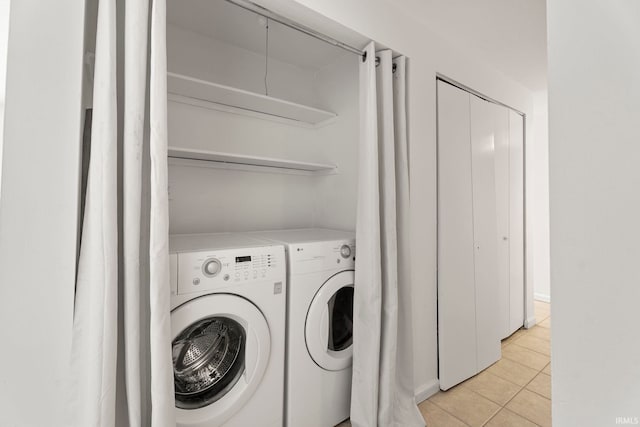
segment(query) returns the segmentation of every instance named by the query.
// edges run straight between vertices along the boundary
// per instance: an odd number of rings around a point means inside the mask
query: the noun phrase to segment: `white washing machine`
[[[355,257],[355,237],[354,233],[322,229],[301,229],[253,233],[251,235],[285,244],[288,263],[287,347],[285,398],[285,425],[292,427],[329,427],[337,424],[349,417],[350,411],[354,277]]]
[[[283,425],[284,368],[286,293],[286,264],[283,246],[237,234],[200,234],[196,235],[174,235],[170,237],[171,307],[172,342],[177,426],[206,427],[222,426],[229,427],[262,426],[279,427]]]

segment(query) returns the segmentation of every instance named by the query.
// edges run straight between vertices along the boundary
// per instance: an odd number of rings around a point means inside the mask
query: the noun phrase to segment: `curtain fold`
[[[74,318],[68,420],[70,426],[115,426],[116,420],[127,420],[130,426],[175,427],[175,409],[171,352],[168,255],[166,36],[166,0],[99,0],[96,38],[93,95],[93,122],[84,220],[80,251]],[[126,407],[117,407],[116,384],[118,378],[125,383]],[[124,344],[123,360],[118,361],[118,318],[122,319],[120,342]],[[123,34],[124,50],[119,52],[115,34]],[[117,69],[123,65],[123,80],[117,80]],[[118,306],[118,288],[122,290],[122,307]],[[118,84],[122,84],[122,98],[118,99]],[[121,223],[117,220],[120,204],[122,209]],[[118,192],[118,179],[122,179],[122,192]],[[118,11],[123,12],[124,20],[118,21]],[[122,123],[118,123],[118,111],[123,115]],[[118,141],[119,125],[123,139]],[[122,150],[118,158],[118,143]]]
[[[378,161],[380,197],[379,211],[381,231],[380,235],[382,284],[381,289],[382,294],[380,367],[379,379],[380,383],[378,414],[378,426],[392,426],[394,411],[395,373],[397,367],[396,354],[398,327],[398,263],[396,224],[395,147],[392,74],[392,53],[388,50],[378,52],[379,64],[376,68],[377,116],[379,155]]]
[[[408,125],[407,112],[407,59],[403,55],[393,60],[393,93],[395,142],[396,192],[398,271],[398,306],[402,309],[398,310],[397,328],[398,332],[397,343],[397,359],[395,406],[397,413],[396,424],[403,425],[424,425],[424,421],[415,401],[413,331],[413,305],[411,273],[410,226],[410,192],[408,139],[407,132]]]
[[[378,142],[375,54],[375,48],[372,42],[365,48],[366,60],[360,64],[360,133],[358,159],[358,183],[356,233],[357,254],[355,267],[353,345],[351,412],[351,422],[354,427],[369,427],[377,425],[378,392],[379,376],[381,289],[381,267],[378,164]]]
[[[425,426],[415,402],[413,379],[412,312],[409,252],[409,191],[406,124],[406,61],[403,56],[394,61],[390,50],[378,51],[379,65],[376,69],[376,46],[372,43],[366,47],[367,56],[360,66],[360,98],[361,117],[359,151],[358,202],[356,231],[357,247],[354,307],[354,337],[351,422],[354,427],[386,426]]]
[[[150,229],[150,297],[151,313],[150,317],[151,367],[151,397],[153,426],[175,426],[175,407],[173,369],[171,342],[169,247],[168,169],[167,94],[166,19],[166,0],[153,0],[151,19],[150,124],[151,192]]]
[[[141,254],[142,188],[142,162],[144,150],[144,141],[147,64],[148,1],[126,1],[125,6],[124,79],[125,83],[124,90],[123,179],[123,255],[124,278],[123,282],[124,302],[124,354],[126,397],[130,427],[140,427],[143,415],[143,393],[141,373],[142,369],[141,357],[143,353],[141,338],[141,286],[144,278],[141,272]]]
[[[88,174],[84,217],[77,278],[71,355],[70,402],[67,424],[73,426],[92,426],[115,425],[116,366],[117,344],[118,232],[117,217],[117,96],[116,73],[116,1],[100,1],[98,10],[94,80],[91,159]]]

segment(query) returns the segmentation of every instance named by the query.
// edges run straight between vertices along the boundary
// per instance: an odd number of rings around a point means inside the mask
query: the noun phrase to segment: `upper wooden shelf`
[[[186,76],[170,72],[167,75],[167,84],[169,93],[180,96],[255,113],[263,114],[277,118],[314,125],[320,124],[337,116],[335,113],[330,112],[284,100],[273,97]]]

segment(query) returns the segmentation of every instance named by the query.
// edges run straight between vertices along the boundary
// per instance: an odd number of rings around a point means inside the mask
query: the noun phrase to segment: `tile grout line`
[[[493,414],[491,416],[483,425],[495,416],[504,406],[497,402],[471,389],[467,386],[463,386],[463,382],[453,387],[453,388],[460,387],[464,387],[468,391],[479,396],[484,399],[488,400],[489,402],[493,403],[499,407],[497,411]],[[470,425],[465,422],[444,408],[439,405],[435,402],[428,400],[433,404],[450,415],[457,419],[461,421],[466,425]],[[518,390],[517,394],[522,390]],[[516,384],[515,385],[520,386]]]
[[[494,372],[488,372],[489,367],[482,371],[477,375],[481,374],[482,372],[486,372],[499,378],[510,383],[519,387],[526,387],[538,374],[543,373],[542,371],[551,363],[550,361],[541,368],[539,369],[531,367],[517,361],[511,359],[507,357],[502,356],[501,359],[504,358],[523,367],[533,370],[537,372],[532,379],[523,386]],[[527,350],[533,351],[538,354],[543,355],[549,358],[549,356],[542,353],[536,352],[527,348],[525,347],[521,347]],[[499,405],[499,403],[489,399],[493,402]],[[465,382],[458,384],[461,386]]]
[[[550,313],[545,317],[543,318],[538,321],[535,322],[537,323],[533,326],[536,326],[540,324],[542,322],[550,318],[551,317],[551,313]]]
[[[530,384],[533,380],[538,375],[543,371],[541,369],[528,383],[523,386],[517,385],[519,384],[511,383],[516,385],[521,388],[506,402],[502,405],[501,409],[509,409],[505,407],[507,406],[506,405],[514,399],[520,392],[526,388],[526,386]],[[533,421],[515,412],[514,411],[515,414],[524,418],[531,422],[533,422]],[[482,425],[485,425],[498,413],[496,413],[484,424]],[[505,379],[497,375],[495,375],[509,382],[512,382],[510,381]],[[544,369],[544,368],[545,367],[541,368]],[[538,425],[535,423],[534,423],[534,424]]]
[[[505,409],[510,410],[510,409],[506,407],[514,398],[524,390],[526,389],[526,390],[531,392],[548,400],[551,401],[551,400],[531,390],[527,389],[527,387],[537,376],[541,374],[544,369],[549,365],[550,365],[551,361],[549,361],[543,368],[539,370],[535,376],[516,393],[506,402],[502,408]],[[539,425],[522,414],[512,411],[510,412],[514,412],[517,415],[536,425]],[[535,350],[522,346],[519,346],[532,351],[533,351],[538,354],[540,354],[546,356],[550,358],[550,355],[546,355]],[[541,320],[539,321],[541,322],[546,320],[546,319],[550,318],[550,313],[548,316]],[[516,361],[511,360],[515,363],[517,363],[521,365],[522,366],[526,366]],[[539,322],[538,322],[533,326],[538,326]],[[549,330],[551,329],[549,328],[545,328]],[[488,423],[491,419],[486,422]],[[510,360],[512,359],[506,358]]]
[[[485,396],[474,390],[469,388],[466,386],[467,389],[477,394],[494,403],[501,407],[504,406],[500,403],[495,401],[490,398]],[[497,377],[498,378],[518,387],[522,387],[522,386],[504,378],[491,372],[486,372]],[[514,394],[514,395],[518,393],[520,390]],[[487,371],[485,370],[486,371],[481,371],[483,372]]]
[[[504,358],[510,361],[518,364],[522,366],[526,367],[530,369],[536,370],[538,369],[524,364],[520,362],[505,356],[501,356],[503,357],[500,359]],[[549,355],[545,355],[542,353],[535,352],[534,350],[531,350],[525,347],[523,347],[524,349],[532,351],[540,355],[542,355],[550,358],[550,356]],[[545,368],[549,363],[551,362],[547,362],[547,364],[545,364]]]
[[[483,423],[482,426],[484,426],[500,412],[505,408],[503,406],[499,406],[499,407],[495,413],[490,416],[488,420]]]
[[[527,390],[525,385],[519,392],[515,395],[505,404],[505,409],[511,410],[508,408],[506,408],[506,404],[510,403],[513,399],[525,389],[530,392],[539,396],[540,396],[540,395],[528,389]],[[533,423],[534,424],[539,426],[539,424],[538,424],[524,415],[514,411],[511,412],[513,412],[517,415]],[[542,397],[546,399],[543,395]],[[529,385],[530,381],[527,385]],[[550,399],[547,399],[548,400],[550,401]]]
[[[528,389],[527,388],[527,387],[538,375],[542,373],[542,371],[552,362],[549,362],[549,363],[539,370],[535,376],[516,393],[504,404],[503,408],[507,409],[509,410],[510,409],[505,407],[519,394],[524,390],[526,389],[526,390],[531,392],[548,400],[551,401],[551,400],[532,391]],[[513,412],[517,415],[535,424],[535,425],[539,425],[522,414],[512,411]]]
[[[497,411],[490,416],[482,425],[483,427],[490,422],[502,409],[506,409],[534,424],[539,427],[538,424],[519,413],[510,410],[510,409],[505,406],[512,401],[519,393],[526,389],[526,390],[546,399],[551,400],[540,394],[526,388],[539,374],[543,373],[542,371],[550,362],[537,373],[534,377],[523,386],[521,386],[492,373],[493,375],[519,387],[518,391],[508,400],[503,405],[467,387],[465,389],[497,405],[498,407]],[[428,401],[449,415],[461,422],[465,425],[470,427],[470,425],[435,402],[428,399]],[[454,387],[462,387],[462,383]]]
[[[514,360],[507,357],[501,356],[501,359],[504,358],[523,367],[536,371],[536,374],[526,384],[522,386],[492,372],[489,373],[501,379],[519,387],[518,391],[508,400],[503,405],[475,391],[467,386],[463,386],[464,382],[459,384],[454,387],[463,387],[468,391],[481,397],[498,406],[498,408],[481,426],[485,426],[500,413],[503,409],[507,410],[539,427],[539,425],[525,416],[506,407],[514,398],[524,390],[526,390],[534,394],[550,401],[552,400],[532,390],[527,389],[527,386],[537,377],[542,373],[551,376],[541,371],[551,364],[551,360],[540,369],[536,369]],[[471,426],[470,425],[434,401],[428,400],[428,401],[450,416],[467,426]],[[521,336],[505,344],[501,349],[501,352],[506,347],[513,344],[523,336],[527,334],[531,328],[527,329],[522,328]],[[529,348],[524,346],[517,345],[526,350],[532,351],[537,354],[550,358],[551,356]],[[551,317],[550,314],[539,321],[534,326],[539,326],[539,323],[544,321]],[[531,335],[533,337],[541,340],[550,341],[548,340]],[[483,372],[487,372],[488,368],[475,375],[478,375]],[[540,327],[551,330],[551,329],[541,326]]]
[[[435,402],[430,400],[431,399],[426,399],[430,402],[444,412],[449,415],[456,419],[462,423],[466,426],[471,427],[470,425],[458,417],[439,405]]]
[[[506,346],[513,344],[519,345],[519,346],[531,351],[533,351],[539,354],[543,355],[547,357],[551,357],[551,355],[550,354],[546,354],[531,348],[523,346],[524,345],[517,344],[517,341],[523,337],[520,337],[512,343],[511,343]],[[538,340],[547,341],[549,342],[549,348],[551,345],[551,341],[550,339],[548,340],[544,338],[540,338],[533,335],[530,335],[530,337],[538,339]]]
[[[468,386],[463,386],[464,383],[460,383],[454,387],[464,387],[468,391],[481,397],[498,406],[498,410],[493,414],[490,417],[487,421],[483,423],[483,426],[499,412],[504,406],[497,402],[479,393],[472,389],[468,388]],[[455,418],[461,421],[466,425],[468,424],[444,408],[439,405],[435,402],[431,402],[439,408]],[[517,394],[522,390],[518,390]],[[518,384],[513,384],[516,385]]]
[[[526,347],[520,345],[520,347],[522,347],[526,349],[534,352],[538,354],[543,355],[550,358],[551,356],[550,354],[546,354],[536,350]]]
[[[551,401],[551,399],[533,390],[529,389],[527,389],[529,391],[533,393],[550,401]],[[527,384],[527,385],[531,383],[536,378],[540,375],[545,375],[550,377],[552,376],[541,371]],[[545,369],[547,365],[546,364],[544,369],[543,367],[543,371]],[[524,387],[526,388],[526,386]],[[550,362],[549,363],[550,365]]]
[[[535,368],[526,365],[522,363],[507,357],[501,355],[501,359],[505,358],[506,359],[521,366],[537,371],[538,371],[538,375],[540,373],[545,369],[547,365],[551,363],[550,361],[542,368],[539,370]],[[514,342],[515,343],[510,343],[505,346],[506,347],[512,344],[515,344],[524,349],[546,357],[550,359],[551,356],[523,346],[519,345]],[[493,372],[489,372],[494,375],[515,385],[520,386],[520,385],[516,383]],[[487,371],[490,368],[488,368],[481,372]]]
[[[507,379],[493,373],[490,373],[512,384],[516,385],[521,388],[506,402],[501,407],[498,411],[483,424],[483,426],[487,425],[490,421],[496,417],[496,415],[504,409],[508,410],[532,423],[537,426],[539,425],[523,415],[513,411],[506,407],[513,399],[525,389],[533,393],[546,399],[546,397],[539,394],[531,390],[527,389],[527,386],[539,375],[544,372],[542,372],[551,362],[549,361],[544,367],[537,371],[536,375],[523,386],[518,385]],[[536,370],[536,369],[530,367],[516,361],[512,360],[507,357],[507,359],[521,366]],[[536,351],[523,346],[519,346],[523,348],[548,357],[550,358],[550,356]],[[505,347],[515,343],[517,339],[512,342],[508,343]],[[549,315],[540,321],[541,322],[545,320],[550,317],[550,313]],[[526,335],[529,329],[525,329],[524,335]],[[536,326],[539,324],[538,322]]]
[[[523,390],[525,389],[526,385],[522,386],[518,385],[520,388],[513,396],[502,405],[500,410],[505,409],[509,409],[505,406]],[[496,412],[489,420],[488,420],[482,425],[484,426],[485,425],[493,419],[497,414]],[[515,413],[520,416],[522,415]],[[531,420],[526,419],[530,422]],[[524,417],[523,417],[523,418],[527,419]],[[526,384],[528,385],[529,383]]]
[[[534,391],[527,389],[527,386],[539,375],[544,372],[541,372],[552,362],[548,362],[544,367],[539,370],[527,366],[513,360],[513,362],[525,367],[532,369],[537,371],[536,375],[523,386],[515,383],[494,373],[490,373],[493,375],[521,388],[507,401],[501,407],[493,416],[486,421],[483,425],[484,426],[490,422],[502,409],[506,409],[534,424],[538,426],[538,424],[519,413],[512,411],[506,407],[513,399],[525,389],[531,392],[548,400],[551,400],[547,398]],[[487,399],[497,404],[499,404],[488,398]]]
[[[516,383],[509,379],[505,378],[502,376],[498,374],[493,372],[488,372],[506,381],[519,387],[523,387],[520,384]],[[531,369],[539,373],[542,371],[537,371],[537,369],[524,365],[518,362],[514,361],[510,359],[506,359],[521,366],[526,368]]]

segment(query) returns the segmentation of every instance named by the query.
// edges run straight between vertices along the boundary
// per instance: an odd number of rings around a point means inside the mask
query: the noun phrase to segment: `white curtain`
[[[173,378],[170,335],[168,249],[166,38],[166,0],[99,0],[93,83],[93,107],[90,156],[76,289],[71,366],[68,421],[69,426],[119,426],[125,423],[132,426],[175,426]],[[123,39],[124,51],[118,51],[118,37]],[[116,388],[118,383],[125,383],[124,393]],[[118,69],[124,69],[122,80],[117,78]],[[124,349],[117,347],[124,342]]]
[[[406,61],[404,57],[392,58],[392,51],[386,50],[376,53],[372,42],[366,49],[366,59],[360,64],[360,106],[361,116],[359,154],[358,202],[356,231],[357,247],[354,310],[354,338],[351,422],[354,427],[425,426],[415,402],[413,378],[412,311],[409,253],[409,189],[406,105]],[[376,68],[376,55],[380,62]]]

